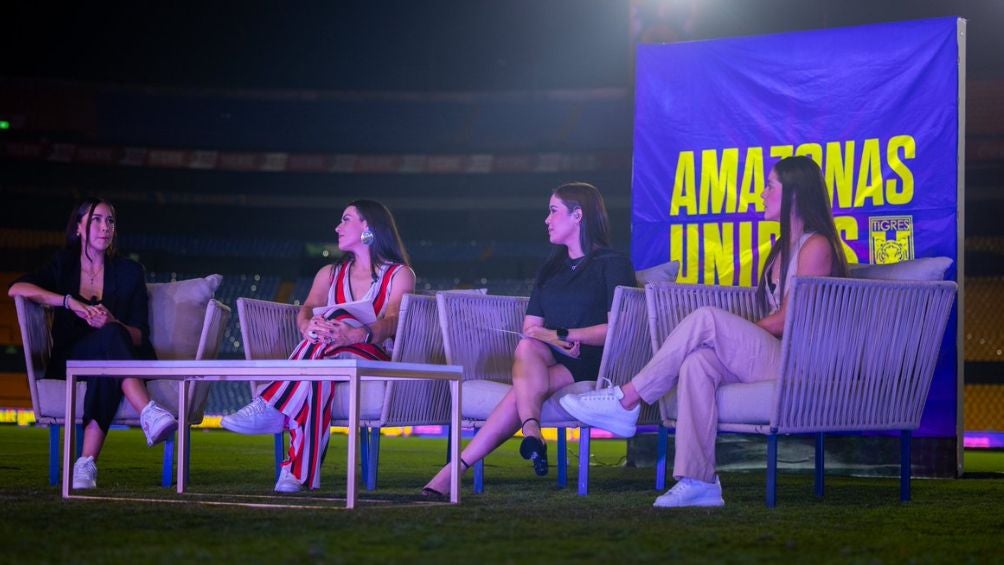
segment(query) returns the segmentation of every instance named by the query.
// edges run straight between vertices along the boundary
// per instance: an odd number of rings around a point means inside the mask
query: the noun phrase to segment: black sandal
[[[547,447],[545,443],[539,438],[527,435],[525,436],[520,445],[520,453],[523,458],[532,461],[534,472],[539,476],[546,476],[548,472]],[[540,426],[540,421],[535,418],[530,418],[522,422],[521,427],[521,431],[527,422],[536,421]]]
[[[443,493],[430,487],[423,487],[421,490],[421,496],[430,501],[444,501],[449,499],[449,493]],[[461,474],[471,467],[463,458],[460,458],[461,468]]]

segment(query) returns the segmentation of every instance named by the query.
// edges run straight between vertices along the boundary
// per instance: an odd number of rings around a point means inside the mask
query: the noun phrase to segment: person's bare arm
[[[827,240],[822,235],[814,234],[803,245],[800,250],[797,263],[795,276],[830,276],[832,269],[832,250]],[[787,288],[779,310],[759,320],[758,325],[777,337],[781,337],[784,329],[787,301]]]

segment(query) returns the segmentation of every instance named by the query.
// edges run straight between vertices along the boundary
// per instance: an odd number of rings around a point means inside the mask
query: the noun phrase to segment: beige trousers
[[[777,378],[780,367],[781,341],[764,329],[740,317],[716,308],[703,307],[690,314],[672,331],[650,361],[631,381],[645,403],[653,404],[676,386],[678,407],[675,445],[674,478],[688,477],[708,482],[715,481],[715,445],[718,417],[716,395],[719,385],[740,382],[747,383]]]

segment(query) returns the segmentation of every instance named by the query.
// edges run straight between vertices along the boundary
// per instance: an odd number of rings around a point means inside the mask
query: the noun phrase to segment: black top
[[[143,267],[137,262],[121,257],[106,257],[103,280],[103,295],[100,301],[79,296],[80,282],[80,258],[79,253],[61,249],[47,265],[34,273],[27,274],[14,281],[30,283],[52,292],[63,295],[70,294],[82,301],[92,304],[103,304],[117,320],[140,331],[142,335],[141,344],[135,348],[137,359],[154,359],[155,355],[149,336],[148,296]],[[65,378],[65,362],[72,344],[94,329],[69,310],[60,307],[54,309],[52,336],[53,340],[52,357],[45,375],[50,378]]]
[[[637,286],[632,264],[624,254],[607,249],[593,251],[582,260],[568,261],[544,280],[538,280],[532,290],[526,314],[543,318],[545,327],[549,329],[566,328],[583,328],[607,323],[616,286]],[[581,344],[580,349],[580,358],[585,365],[598,369],[603,347]],[[555,352],[556,359],[563,355]],[[596,378],[595,372],[588,378]]]

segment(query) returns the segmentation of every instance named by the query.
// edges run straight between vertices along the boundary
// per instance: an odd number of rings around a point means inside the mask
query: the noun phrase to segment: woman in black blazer
[[[67,359],[155,359],[155,354],[149,339],[148,300],[143,268],[139,263],[115,254],[116,220],[114,207],[104,199],[88,198],[73,210],[67,224],[65,246],[42,270],[22,276],[8,288],[9,297],[19,296],[54,308],[52,355],[45,378],[64,378]],[[84,437],[82,452],[74,466],[73,488],[95,488],[97,471],[96,462],[111,423],[124,395],[140,415],[141,424],[149,447],[163,441],[177,428],[177,421],[169,412],[150,400],[144,382],[136,378],[119,379],[84,379],[86,386],[83,417]]]

